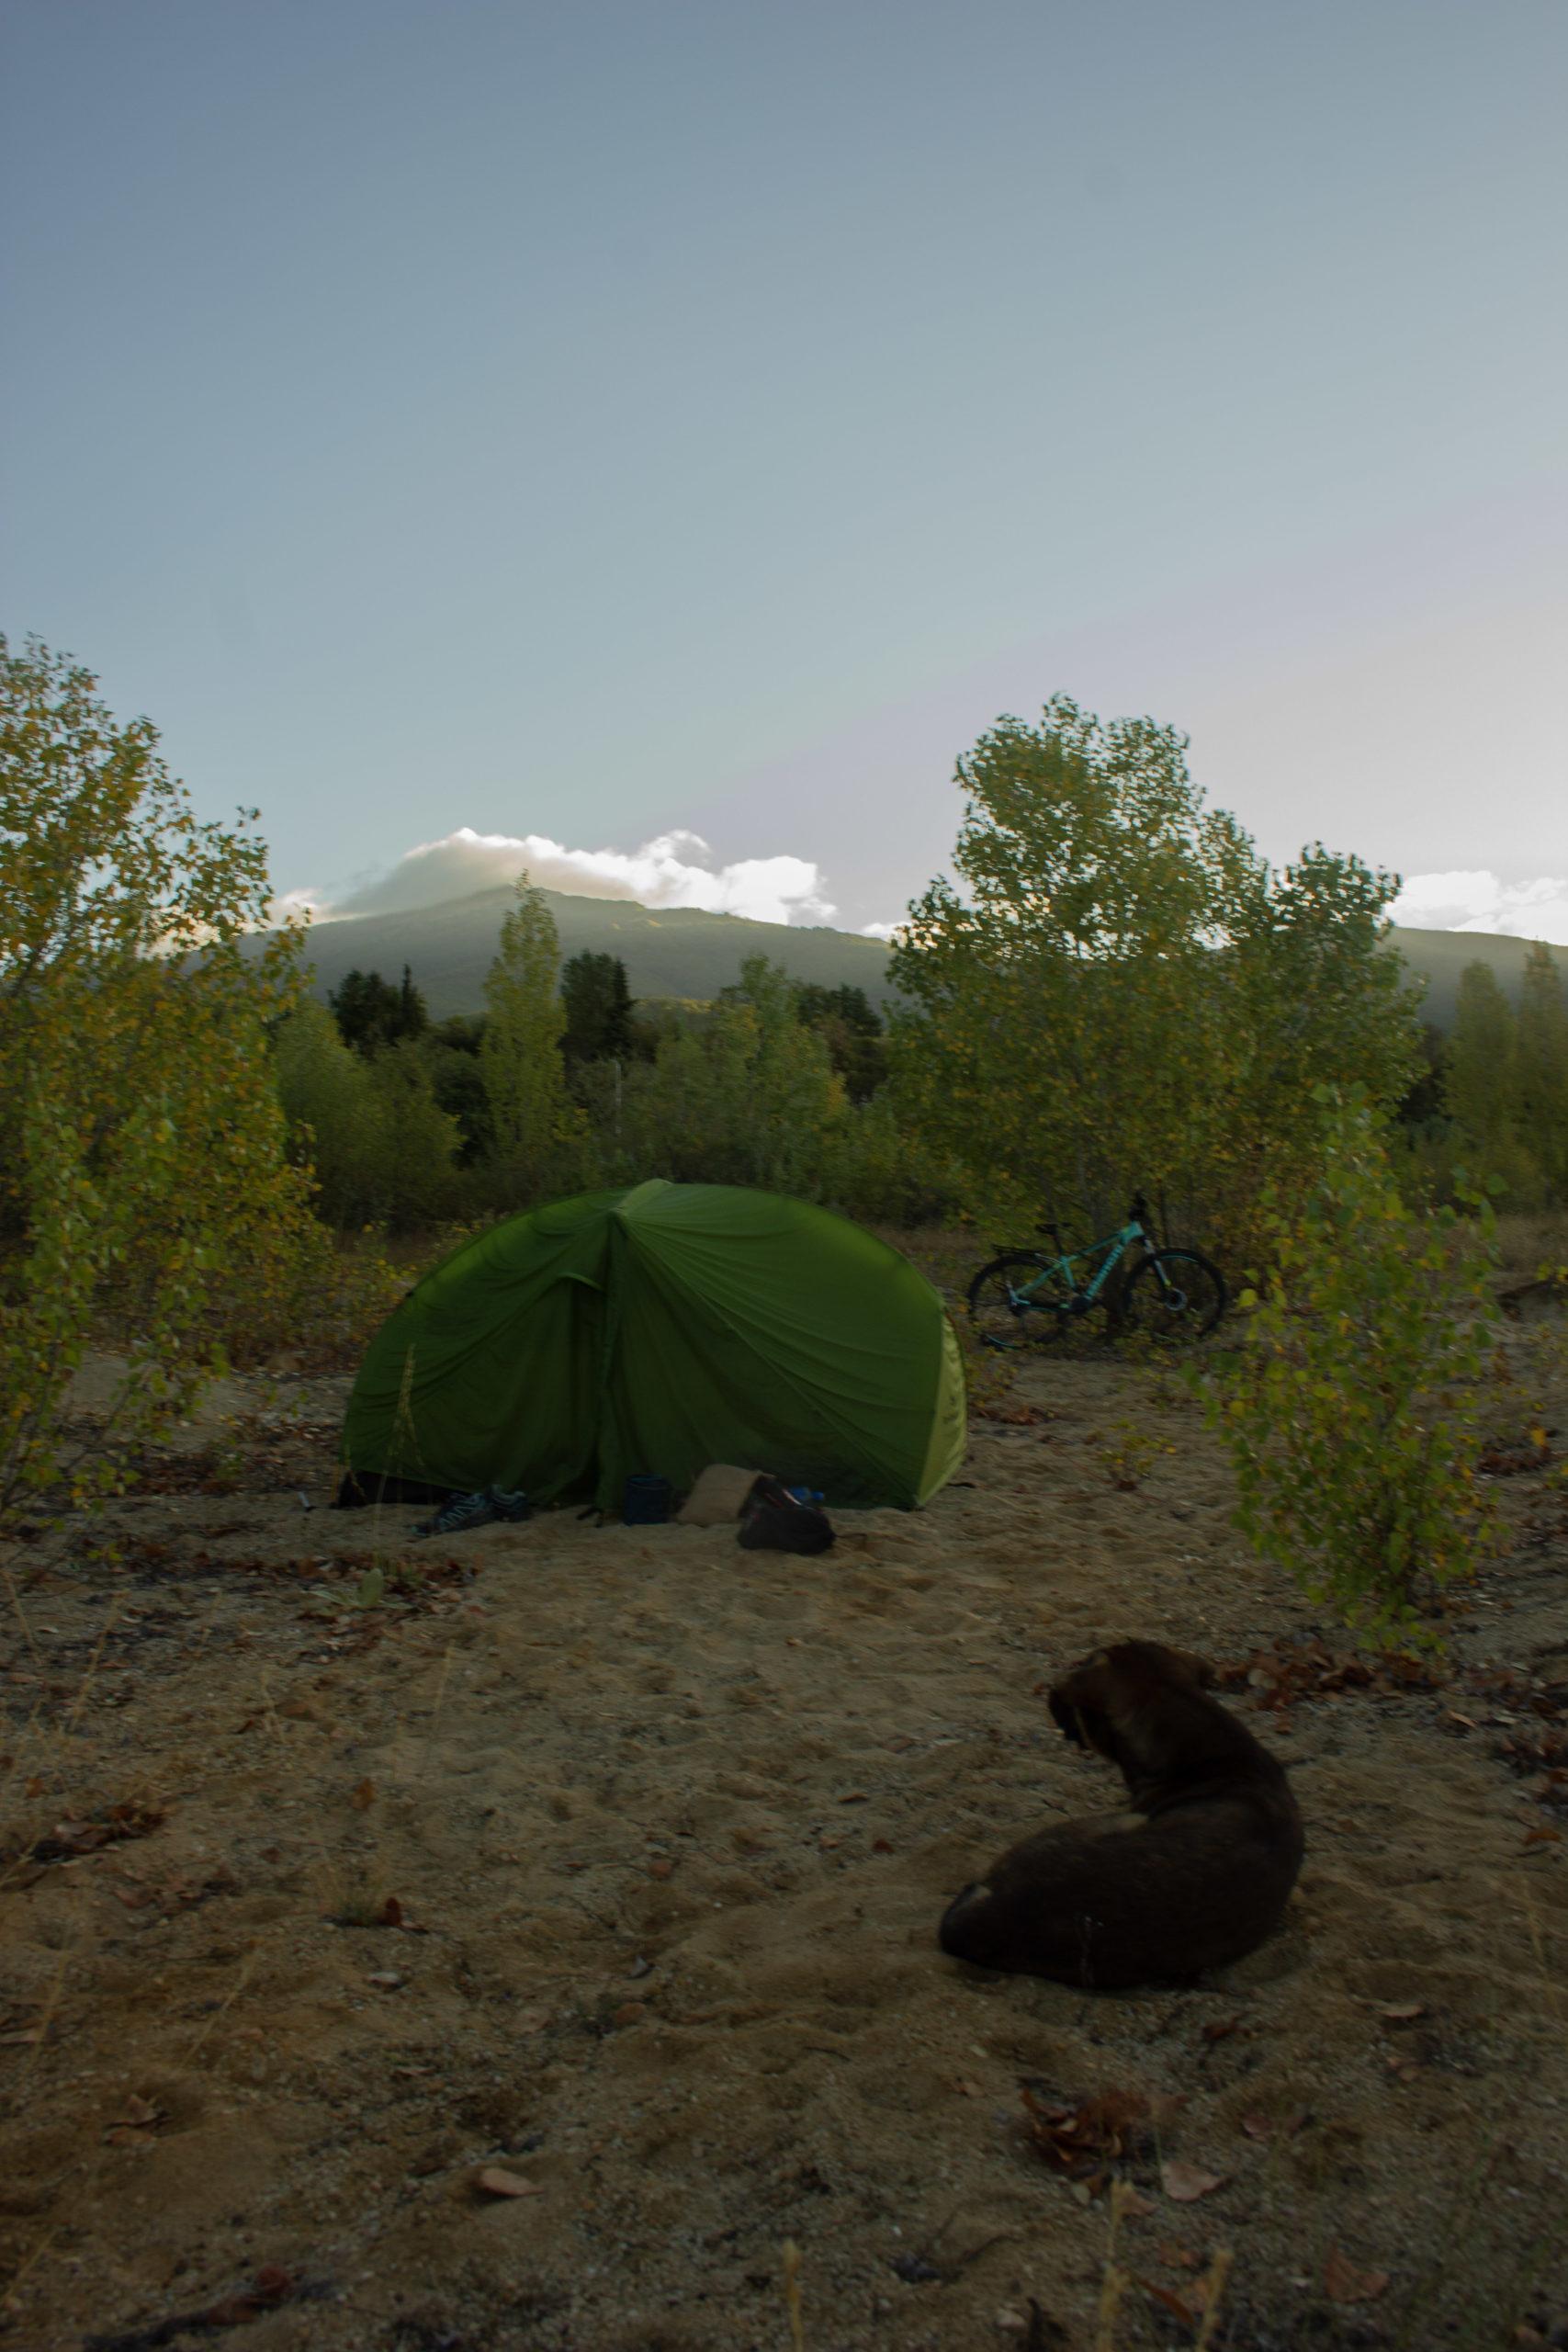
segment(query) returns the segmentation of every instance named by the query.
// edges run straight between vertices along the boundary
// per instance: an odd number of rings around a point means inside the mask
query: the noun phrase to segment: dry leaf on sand
[[[1167,2159],[1160,2165],[1161,2182],[1167,2195],[1177,2202],[1191,2202],[1212,2193],[1224,2185],[1224,2177],[1218,2176],[1179,2159]]]
[[[1048,2104],[1037,2098],[1028,2085],[1021,2091],[1035,2146],[1055,2168],[1072,2177],[1096,2172],[1104,2158],[1117,2159],[1132,2153],[1147,2136],[1149,2100],[1139,2092],[1112,2090],[1089,2097],[1074,2105]]]
[[[1363,2271],[1357,2268],[1337,2246],[1330,2250],[1325,2265],[1324,2284],[1328,2296],[1337,2302],[1348,2303],[1372,2301],[1382,2296],[1390,2283],[1390,2273],[1374,2270]]]

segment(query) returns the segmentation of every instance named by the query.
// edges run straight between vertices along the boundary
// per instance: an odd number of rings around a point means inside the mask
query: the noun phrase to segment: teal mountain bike
[[[1100,1308],[1106,1311],[1111,1331],[1118,1337],[1143,1336],[1166,1346],[1191,1343],[1213,1330],[1224,1312],[1228,1295],[1223,1276],[1211,1261],[1193,1250],[1159,1248],[1149,1224],[1149,1205],[1141,1194],[1134,1200],[1124,1227],[1076,1252],[1066,1250],[1057,1226],[1048,1223],[1041,1228],[1055,1244],[1055,1250],[1016,1250],[997,1256],[975,1275],[966,1293],[970,1317],[982,1344],[999,1349],[1020,1349],[1051,1341]]]

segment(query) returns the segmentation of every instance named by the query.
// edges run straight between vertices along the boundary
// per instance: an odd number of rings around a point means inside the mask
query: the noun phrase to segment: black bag
[[[745,1549],[773,1549],[814,1556],[825,1551],[835,1543],[835,1532],[825,1512],[797,1501],[779,1480],[764,1473],[757,1478],[741,1510],[737,1542]]]

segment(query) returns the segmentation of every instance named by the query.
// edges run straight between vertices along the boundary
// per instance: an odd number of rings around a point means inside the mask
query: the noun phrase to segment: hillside
[[[1466,966],[1477,960],[1489,964],[1510,999],[1517,1002],[1525,961],[1534,941],[1509,935],[1396,928],[1393,938],[1411,971],[1427,981],[1424,1017],[1440,1029],[1447,1030],[1454,1020],[1459,982]],[[1568,950],[1554,950],[1560,964],[1568,969]]]
[[[860,986],[878,1007],[887,1000],[886,949],[879,940],[822,928],[795,927],[685,909],[649,910],[633,901],[545,892],[558,934],[563,960],[585,950],[613,954],[624,962],[634,999],[710,999],[739,978],[743,958],[760,954],[784,967],[795,979],[829,986]],[[352,968],[375,969],[394,978],[407,963],[434,1018],[482,1011],[484,978],[514,893],[503,886],[415,910],[318,923],[311,928],[308,953],[315,972],[314,993],[324,999]]]
[[[822,927],[796,927],[687,909],[651,910],[633,901],[545,892],[558,928],[563,959],[585,950],[612,953],[624,962],[634,998],[709,1000],[738,978],[743,958],[760,954],[783,966],[795,979],[827,986],[855,985],[880,1009],[889,1000],[886,945],[876,939]],[[482,1010],[483,980],[513,893],[503,886],[413,910],[319,922],[310,930],[309,948],[316,994],[323,999],[355,967],[395,978],[407,963],[434,1018]],[[1442,1029],[1451,1024],[1461,972],[1472,959],[1488,961],[1511,996],[1516,996],[1530,942],[1506,935],[1398,929],[1393,940],[1411,970],[1427,983],[1427,1017]]]

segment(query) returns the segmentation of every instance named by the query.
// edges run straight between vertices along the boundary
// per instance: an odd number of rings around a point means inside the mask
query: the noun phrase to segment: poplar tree
[[[568,1177],[581,1148],[583,1121],[569,1099],[561,1047],[566,1014],[557,989],[559,952],[557,930],[543,891],[532,885],[525,871],[516,883],[516,904],[502,922],[499,949],[485,980],[486,1022],[479,1057],[493,1137],[494,1164],[511,1198],[534,1198],[554,1180]]]
[[[197,821],[186,789],[167,773],[151,721],[118,722],[98,698],[93,674],[33,639],[18,651],[0,636],[0,1515],[42,1487],[85,1500],[120,1479],[126,1447],[158,1435],[226,1361],[227,1345],[288,1318],[300,1283],[320,1265],[324,1238],[310,1215],[309,1178],[289,1163],[266,1033],[298,997],[296,940],[286,933],[255,959],[241,956],[242,936],[268,925],[266,853],[243,809],[235,826]],[[84,1447],[62,1434],[63,1394],[92,1340],[118,1344],[125,1366],[106,1421]]]
[[[892,952],[888,977],[907,1006],[892,1019],[894,1082],[899,1112],[931,1148],[967,1170],[974,1199],[1031,1201],[1098,1231],[1119,1217],[1135,1188],[1243,1220],[1270,1171],[1317,1150],[1313,1086],[1363,1081],[1377,1104],[1397,1102],[1409,1086],[1417,1056],[1416,999],[1385,942],[1396,878],[1315,846],[1275,875],[1234,817],[1207,808],[1186,766],[1186,738],[1145,718],[1106,724],[1057,695],[1035,727],[1003,718],[956,766],[967,804],[953,860],[958,882],[939,876],[915,904]]]
[[[1448,1047],[1445,1084],[1446,1106],[1468,1144],[1482,1154],[1489,1173],[1507,1156],[1514,1138],[1517,1073],[1517,1026],[1512,1004],[1491,966],[1479,958],[1464,967],[1457,993],[1455,1019]]]
[[[1529,949],[1523,972],[1516,1025],[1516,1098],[1519,1138],[1539,1168],[1555,1201],[1568,1200],[1568,1008],[1561,971],[1549,946],[1538,941]]]

